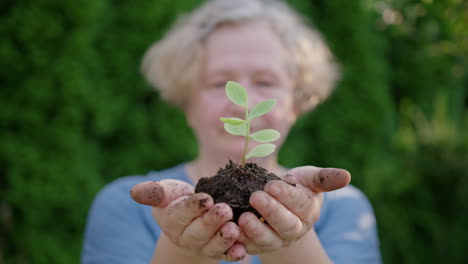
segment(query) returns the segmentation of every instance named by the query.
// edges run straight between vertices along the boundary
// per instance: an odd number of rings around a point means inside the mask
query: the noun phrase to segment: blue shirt
[[[151,215],[151,207],[136,203],[130,196],[129,192],[135,184],[145,181],[157,181],[170,178],[189,182],[185,163],[169,169],[157,172],[151,172],[144,176],[131,176],[118,179],[109,184],[98,193],[91,207],[88,217],[85,233],[81,259],[81,263],[86,264],[105,263],[146,264],[151,262],[156,243],[162,231]],[[320,218],[313,226],[324,248],[331,259],[337,264],[343,263],[353,264],[381,263],[375,218],[371,205],[365,196],[355,187],[348,185],[347,187],[331,192],[325,193]],[[251,263],[260,264],[260,259],[254,255]]]

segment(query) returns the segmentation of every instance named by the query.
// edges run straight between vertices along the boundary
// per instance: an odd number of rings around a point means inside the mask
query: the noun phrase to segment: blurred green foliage
[[[51,0],[21,1],[5,0],[0,3],[0,252],[0,263],[78,263],[87,211],[94,195],[104,184],[118,177],[166,168],[196,156],[196,142],[180,111],[162,102],[144,81],[138,71],[141,56],[149,45],[164,33],[177,16],[199,4],[200,0],[116,1],[63,1]],[[461,0],[315,0],[289,0],[291,4],[305,15],[322,31],[341,64],[343,77],[333,96],[315,111],[299,119],[280,154],[280,159],[287,167],[307,164],[348,168],[353,174],[353,183],[366,193],[374,205],[378,221],[384,263],[464,263],[468,256],[468,135],[468,74],[468,5]]]

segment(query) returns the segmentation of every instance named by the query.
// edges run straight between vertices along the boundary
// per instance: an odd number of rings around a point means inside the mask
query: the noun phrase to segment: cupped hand
[[[194,188],[189,184],[182,181],[168,179],[157,182],[153,181],[145,182],[136,185],[132,188],[131,195],[135,201],[148,205],[153,206],[152,210],[153,216],[167,237],[171,240],[173,244],[191,254],[206,256],[216,260],[238,261],[246,255],[246,250],[244,246],[236,242],[240,234],[240,229],[236,224],[230,221],[233,216],[232,210],[226,203],[220,203],[214,204],[211,196],[205,193],[198,193],[194,194]]]
[[[303,237],[306,233],[310,231],[314,224],[319,219],[323,198],[323,192],[335,190],[344,187],[349,183],[351,178],[349,172],[341,169],[327,168],[321,168],[309,166],[295,168],[289,171],[283,179],[287,182],[281,181],[271,181],[265,185],[264,190],[253,193],[250,199],[250,204],[263,216],[260,219],[252,213],[248,212],[241,215],[238,222],[241,230],[241,234],[238,240],[245,246],[248,254],[258,254],[272,251],[287,246]],[[296,183],[295,187],[285,182]]]

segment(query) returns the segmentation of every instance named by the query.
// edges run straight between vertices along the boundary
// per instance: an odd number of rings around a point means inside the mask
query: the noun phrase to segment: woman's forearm
[[[201,263],[206,264],[218,263],[219,262],[208,257],[196,255],[191,253],[176,246],[171,242],[167,236],[162,233],[158,241],[156,246],[154,255],[152,259],[151,264],[184,264],[188,263],[195,264]]]
[[[263,263],[268,264],[284,263],[299,264],[323,264],[332,263],[322,246],[314,230],[312,229],[302,238],[291,245],[287,247],[271,252],[259,255]]]

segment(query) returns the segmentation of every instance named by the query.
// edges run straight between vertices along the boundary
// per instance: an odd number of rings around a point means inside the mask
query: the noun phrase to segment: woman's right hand
[[[232,210],[226,203],[221,203],[213,204],[213,200],[211,196],[205,193],[198,193],[194,194],[194,187],[183,181],[167,179],[158,182],[154,181],[143,182],[134,186],[131,191],[131,195],[134,200],[140,203],[152,206],[152,213],[154,218],[161,228],[164,233],[174,245],[188,253],[199,256],[201,255],[217,260],[238,261],[244,258],[246,254],[246,248],[241,244],[236,242],[240,233],[239,227],[234,222],[230,222],[233,216]]]

